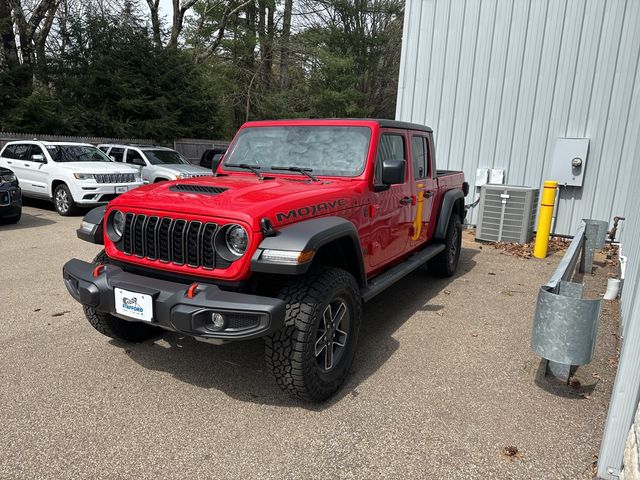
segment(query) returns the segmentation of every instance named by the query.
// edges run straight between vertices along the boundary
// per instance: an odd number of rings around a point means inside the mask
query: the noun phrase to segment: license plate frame
[[[132,319],[149,323],[153,321],[153,297],[150,295],[123,289],[116,287],[114,290],[114,302],[116,313]]]
[[[115,193],[118,194],[126,193],[128,191],[128,187],[126,186],[116,186],[115,189]]]

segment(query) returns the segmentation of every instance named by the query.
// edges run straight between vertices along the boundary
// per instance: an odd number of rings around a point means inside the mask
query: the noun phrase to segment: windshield
[[[348,177],[360,175],[364,170],[371,134],[369,127],[315,126],[250,127],[240,131],[225,157],[223,167],[227,169],[236,169],[231,165],[248,165],[259,166],[262,173],[268,172],[281,173],[282,169],[272,169],[272,167],[298,167],[311,170],[314,175],[341,176]]]
[[[97,148],[92,146],[78,145],[47,145],[47,149],[54,162],[111,162],[110,158]]]
[[[181,156],[178,152],[170,150],[143,150],[146,156],[150,163],[155,165],[162,164],[189,164],[189,162]]]

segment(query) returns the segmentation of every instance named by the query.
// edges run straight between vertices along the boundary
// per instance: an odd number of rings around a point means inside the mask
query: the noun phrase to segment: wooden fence
[[[201,139],[178,139],[174,141],[174,149],[179,152],[192,163],[198,164],[205,150],[215,148],[228,148],[229,142],[225,141],[221,141]]]
[[[154,142],[152,139],[128,138],[98,137],[86,136],[67,136],[40,134],[22,133],[12,133],[0,132],[0,149],[9,141],[22,140],[37,140],[57,142],[67,142],[88,143],[96,145],[104,143],[133,144],[158,145],[172,147],[179,152],[192,163],[198,164],[203,153],[207,149],[220,147],[226,148],[229,142],[224,141],[201,139],[180,139],[176,140],[171,144]]]

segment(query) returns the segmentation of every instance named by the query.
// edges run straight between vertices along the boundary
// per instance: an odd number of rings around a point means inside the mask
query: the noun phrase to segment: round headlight
[[[234,254],[238,256],[242,256],[246,252],[248,245],[248,235],[245,229],[239,225],[235,225],[228,228],[226,234],[226,244],[229,250]]]
[[[122,237],[124,229],[125,217],[123,213],[119,210],[115,210],[111,218],[111,223],[113,232],[112,241],[119,241]]]

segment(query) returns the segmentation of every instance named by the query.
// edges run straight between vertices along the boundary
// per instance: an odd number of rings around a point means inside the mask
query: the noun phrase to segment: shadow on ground
[[[546,375],[546,360],[541,359],[535,377],[535,384],[540,388],[547,392],[560,397],[575,399],[588,399],[595,389],[598,383],[597,379],[588,384],[582,383],[575,378],[568,384],[555,378],[550,375]]]
[[[456,278],[463,275],[476,265],[473,257],[479,252],[464,248],[456,277],[445,279],[430,276],[425,270],[419,269],[397,283],[365,305],[357,353],[350,373],[340,391],[328,401],[318,405],[304,404],[290,397],[278,388],[263,360],[263,341],[259,340],[215,346],[197,341],[192,338],[169,333],[158,339],[135,345],[127,344],[112,340],[112,344],[123,349],[130,358],[145,368],[169,373],[180,380],[203,389],[217,389],[238,400],[271,405],[299,407],[304,406],[312,410],[324,410],[348,395],[358,396],[357,387],[380,368],[399,349],[399,342],[392,336],[410,318],[418,311],[439,311],[443,306],[429,303]]]
[[[34,211],[27,211],[23,208],[21,218],[19,222],[15,224],[5,224],[0,221],[0,231],[25,229],[50,225],[57,222],[48,218],[51,212],[57,215],[57,213],[52,202],[50,201],[23,197],[23,207],[28,207],[32,207],[36,209],[42,210],[42,212]],[[85,208],[80,208],[77,214],[72,216],[81,217],[85,215],[89,209]]]

